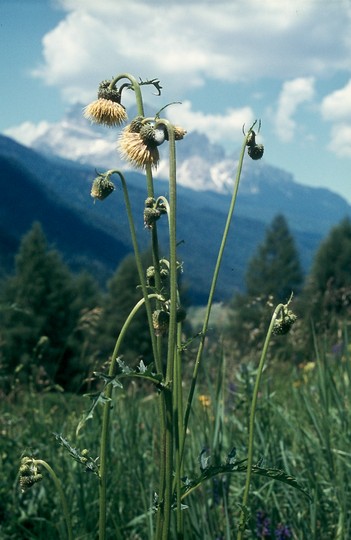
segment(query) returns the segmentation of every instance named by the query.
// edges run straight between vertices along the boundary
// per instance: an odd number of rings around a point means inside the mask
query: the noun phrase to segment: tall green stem
[[[53,481],[60,498],[64,517],[66,524],[68,540],[73,540],[73,536],[72,525],[69,511],[67,502],[61,483],[58,478],[54,471],[46,461],[39,459],[34,460],[35,464],[44,466],[43,467],[47,470]]]
[[[201,335],[201,337],[196,359],[185,413],[183,431],[183,439],[182,458],[184,453],[184,446],[191,408],[197,380],[198,373],[202,357],[206,335],[208,328],[212,305],[220,268],[232,218],[234,212],[241,175],[244,157],[248,139],[253,128],[256,122],[251,127],[244,139],[239,159],[233,192],[219,250],[210,288]]]
[[[171,510],[173,495],[173,458],[174,436],[174,392],[173,387],[174,367],[176,355],[177,324],[176,320],[177,304],[177,267],[176,244],[176,204],[177,200],[176,185],[176,163],[175,142],[173,126],[166,120],[159,120],[167,128],[169,143],[169,205],[168,210],[169,236],[169,259],[170,281],[170,298],[169,321],[166,375],[165,384],[168,390],[163,393],[165,397],[166,424],[163,471],[160,471],[160,478],[163,477],[163,493],[160,510],[162,515],[157,532],[155,537],[164,540],[168,540],[170,527]]]
[[[247,466],[246,479],[239,521],[237,540],[242,540],[245,528],[246,518],[246,510],[248,501],[250,486],[252,472],[253,456],[254,439],[255,417],[258,395],[262,374],[267,354],[269,344],[276,319],[280,311],[285,307],[283,304],[279,304],[274,311],[266,336],[263,349],[261,355],[259,364],[252,398],[249,423],[248,448]]]
[[[108,435],[110,412],[111,408],[110,403],[113,387],[110,383],[105,390],[105,397],[107,401],[104,406],[102,422],[100,449],[100,465],[99,469],[100,487],[100,492],[99,503],[100,507],[99,522],[99,540],[105,540],[106,536],[106,499],[107,477],[107,457]],[[121,344],[132,321],[136,313],[145,304],[145,300],[143,297],[133,308],[127,318],[121,330],[117,340],[115,346],[111,359],[108,376],[111,377],[115,377],[117,366],[116,360],[118,356]],[[158,294],[150,294],[148,299],[154,298],[158,298]]]
[[[142,263],[140,251],[138,245],[136,232],[134,222],[131,205],[126,182],[123,174],[117,170],[116,169],[108,172],[117,174],[120,178],[124,195],[125,203],[128,219],[132,242],[136,263],[138,274],[143,295],[145,302],[146,309],[149,327],[153,353],[157,373],[162,373],[162,365],[158,351],[156,338],[153,330],[152,311],[149,299],[145,275]]]

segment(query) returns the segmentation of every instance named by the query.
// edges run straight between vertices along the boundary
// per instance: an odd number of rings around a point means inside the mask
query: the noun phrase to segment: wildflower
[[[271,537],[270,530],[271,523],[269,519],[264,511],[259,510],[256,515],[256,530],[257,538],[262,539],[262,538]]]
[[[149,123],[141,124],[138,116],[132,123],[123,130],[119,139],[118,144],[122,157],[130,162],[138,168],[144,168],[145,166],[150,165],[156,169],[160,158],[159,152],[157,147],[165,141],[165,130],[158,128],[157,129]]]
[[[293,537],[290,529],[289,526],[279,523],[275,531],[275,536],[276,540],[286,540]]]
[[[256,144],[248,147],[248,155],[254,160],[258,160],[262,158],[264,151],[264,146],[261,144],[256,145]]]
[[[110,174],[106,173],[104,174],[100,174],[94,179],[91,190],[91,195],[94,199],[103,200],[106,198],[114,191],[115,187],[113,183],[110,179]]]
[[[118,142],[118,146],[120,150],[122,158],[129,161],[138,168],[143,168],[148,165],[157,168],[160,158],[158,148],[164,141],[169,139],[166,126],[161,123],[155,124],[148,122],[143,122],[143,118],[139,116],[134,119],[122,132]],[[175,140],[181,140],[187,132],[179,126],[174,126],[174,132]]]
[[[160,218],[162,214],[160,210],[155,208],[150,208],[148,207],[144,209],[144,224],[145,228],[149,229],[153,229],[152,228],[156,221]]]
[[[174,136],[174,137],[176,141],[181,140],[183,139],[187,132],[186,130],[179,126],[173,126]],[[169,140],[168,134],[166,129],[165,134],[166,141],[167,140]]]
[[[287,334],[290,330],[292,326],[297,320],[297,316],[290,310],[285,306],[282,310],[282,314],[280,318],[276,319],[273,329],[273,335],[282,335]]]
[[[198,399],[203,408],[207,408],[210,407],[211,403],[211,399],[208,395],[202,394],[198,396]]]
[[[156,283],[155,280],[155,276],[156,272],[154,266],[149,266],[146,271],[146,280],[149,287],[155,287]],[[163,282],[167,279],[169,275],[169,271],[168,268],[162,267],[160,269],[160,278],[161,282]]]
[[[262,158],[264,151],[264,146],[261,144],[256,144],[256,135],[255,131],[251,130],[248,134],[247,138],[246,145],[248,148],[248,155],[254,160],[258,160]],[[260,128],[260,123],[259,125],[259,130]]]
[[[37,464],[36,464],[35,460],[29,457],[22,457],[21,464],[19,470],[19,481],[20,487],[22,492],[24,492],[35,484],[42,480],[43,478],[42,474],[39,473]]]
[[[151,229],[155,223],[166,211],[165,206],[157,202],[154,198],[148,197],[145,202],[144,217],[144,224],[145,228]]]
[[[127,115],[125,109],[120,103],[121,95],[116,87],[111,86],[111,81],[102,81],[99,86],[98,95],[98,99],[87,106],[84,110],[84,116],[93,122],[111,127],[120,125],[127,120]]]

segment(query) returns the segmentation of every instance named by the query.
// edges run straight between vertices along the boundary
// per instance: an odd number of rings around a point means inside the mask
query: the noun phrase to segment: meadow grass
[[[32,539],[86,539],[219,540],[257,538],[346,539],[349,532],[348,443],[348,404],[345,394],[349,384],[349,358],[345,356],[337,361],[316,349],[315,361],[297,375],[294,366],[287,366],[284,373],[273,366],[269,353],[271,336],[284,337],[297,318],[290,309],[291,297],[286,304],[278,304],[272,313],[260,355],[236,364],[230,354],[230,343],[211,338],[210,321],[218,277],[235,207],[245,153],[255,160],[262,158],[264,147],[256,143],[255,122],[244,135],[233,183],[232,195],[219,246],[200,331],[186,337],[182,325],[185,315],[179,281],[182,265],[177,256],[177,215],[176,142],[184,137],[185,130],[160,117],[162,109],[152,118],[144,118],[141,85],[152,85],[160,94],[161,86],[157,79],[139,82],[128,73],[100,83],[97,100],[85,109],[87,116],[97,122],[114,127],[127,118],[121,102],[122,92],[133,90],[139,115],[121,132],[119,142],[124,158],[145,171],[146,206],[142,209],[145,228],[150,235],[153,266],[146,271],[143,265],[126,177],[117,169],[99,173],[93,183],[92,196],[102,201],[114,191],[113,178],[121,183],[139,280],[140,299],[131,310],[117,338],[106,372],[96,372],[90,407],[73,395],[36,393],[17,387],[6,405],[2,421],[1,456],[5,481],[1,488],[2,537]],[[123,349],[131,323],[140,309],[146,310],[153,362],[147,365],[141,359],[136,367],[127,366],[123,359]],[[155,195],[152,171],[159,159],[158,146],[166,140],[168,144],[169,188],[168,197]],[[163,215],[168,231],[168,258],[160,258],[156,223]],[[22,457],[18,476],[12,465]]]
[[[339,358],[320,352],[314,362],[297,368],[289,365],[270,367],[264,372],[255,427],[255,459],[264,467],[281,468],[296,477],[310,495],[310,500],[295,489],[285,483],[254,475],[249,503],[250,516],[246,538],[275,538],[275,531],[282,524],[289,526],[292,538],[301,539],[345,540],[350,537],[351,521],[349,509],[351,501],[350,476],[350,359],[346,354]],[[19,492],[14,464],[24,452],[41,457],[50,463],[62,482],[70,509],[76,539],[96,539],[98,516],[98,477],[73,461],[51,434],[55,432],[63,433],[74,447],[88,449],[91,455],[97,455],[101,419],[89,422],[88,427],[76,437],[75,431],[84,405],[80,396],[56,394],[29,394],[24,391],[5,404],[1,422],[1,538],[41,539],[46,537],[64,539],[66,535],[58,497],[49,477],[44,472],[45,480],[23,495]],[[153,538],[154,517],[151,512],[158,473],[159,436],[156,424],[158,395],[153,388],[134,382],[117,391],[113,399],[113,416],[108,453],[114,480],[108,484],[108,518],[107,538]],[[238,460],[246,456],[248,410],[251,402],[255,370],[251,365],[233,366],[219,349],[215,357],[205,358],[210,368],[201,373],[201,384],[194,403],[194,414],[190,423],[185,475],[193,480],[201,474],[200,460],[208,460],[213,466],[222,462],[235,445]],[[183,511],[185,538],[194,539],[234,538],[243,486],[243,472],[233,472],[215,476],[206,481],[182,501],[188,507]],[[259,532],[263,514],[272,536]]]

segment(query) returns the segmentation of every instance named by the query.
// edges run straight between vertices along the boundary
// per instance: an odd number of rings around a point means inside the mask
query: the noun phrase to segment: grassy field
[[[250,520],[246,538],[345,540],[351,537],[351,491],[349,479],[351,472],[350,385],[351,367],[347,344],[342,351],[334,354],[323,352],[299,367],[269,364],[265,371],[258,402],[254,455],[261,468],[282,470],[296,478],[299,485],[307,494],[281,481],[254,475],[249,500]],[[23,388],[13,395],[3,399],[0,423],[1,492],[0,497],[0,539],[67,539],[60,502],[53,482],[44,469],[40,471],[44,479],[23,494],[18,487],[18,471],[21,457],[25,455],[45,460],[55,471],[62,485],[68,504],[76,540],[97,539],[98,507],[98,475],[85,470],[56,439],[53,433],[61,434],[79,452],[86,448],[91,457],[98,456],[101,416],[99,407],[77,436],[76,429],[82,413],[89,405],[88,398],[57,393],[35,393]],[[108,516],[107,539],[152,539],[154,517],[151,510],[155,501],[160,444],[157,417],[158,394],[152,386],[130,382],[122,389],[117,389],[113,402],[108,472]],[[231,458],[239,461],[246,458],[248,419],[256,367],[255,363],[233,365],[230,356],[215,351],[205,361],[190,423],[185,456],[184,482],[192,482],[201,476],[209,465],[216,468]],[[245,477],[238,469],[231,472],[213,476],[184,498],[185,539],[234,539]]]

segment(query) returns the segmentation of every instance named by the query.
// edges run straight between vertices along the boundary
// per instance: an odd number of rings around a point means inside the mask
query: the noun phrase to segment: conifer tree
[[[263,296],[267,297],[272,296],[275,303],[286,302],[289,298],[292,292],[297,295],[300,290],[303,278],[298,254],[294,241],[285,218],[283,215],[276,215],[267,231],[266,236],[263,242],[258,248],[256,253],[249,263],[246,275],[246,287],[247,293],[250,297]]]
[[[23,238],[17,255],[15,259],[15,274],[5,281],[2,293],[2,303],[4,307],[1,313],[1,343],[3,363],[9,374],[18,371],[25,382],[29,376],[34,377],[40,368],[51,383],[56,382],[56,377],[67,343],[67,339],[75,325],[75,314],[72,305],[75,299],[75,291],[71,274],[57,251],[49,249],[44,233],[39,223],[35,223],[32,228]]]
[[[341,320],[351,314],[351,221],[347,218],[331,230],[329,234],[320,246],[315,256],[311,271],[306,281],[306,285],[302,295],[302,302],[304,313],[304,317],[314,324],[315,328],[325,329],[333,326],[337,319]]]
[[[229,338],[234,342],[238,349],[239,355],[246,354],[262,346],[262,341],[266,331],[266,323],[269,318],[273,305],[284,303],[289,299],[292,292],[296,295],[299,293],[303,279],[298,253],[293,238],[283,215],[277,215],[273,220],[267,231],[264,241],[259,245],[255,254],[249,263],[246,274],[246,292],[242,294],[236,294],[231,303],[231,313],[229,317],[228,330]]]

